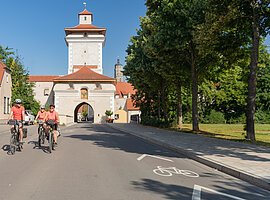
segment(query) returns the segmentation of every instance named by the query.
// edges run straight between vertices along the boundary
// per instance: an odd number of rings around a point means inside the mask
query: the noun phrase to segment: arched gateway
[[[74,111],[74,122],[88,122],[93,123],[94,121],[94,111],[92,107],[92,106],[85,102],[83,102],[76,106],[76,107]]]

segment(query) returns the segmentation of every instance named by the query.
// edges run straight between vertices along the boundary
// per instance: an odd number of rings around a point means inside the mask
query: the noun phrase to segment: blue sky
[[[35,75],[62,75],[67,74],[68,63],[67,48],[64,39],[65,35],[64,28],[74,26],[78,24],[78,13],[84,9],[83,0],[0,0],[0,17],[1,21],[0,32],[0,45],[13,48],[23,59],[24,66],[28,69],[30,74]],[[87,9],[94,14],[94,25],[107,28],[106,40],[106,44],[103,50],[103,64],[104,74],[113,77],[114,65],[118,56],[123,65],[125,64],[126,50],[131,36],[135,35],[136,31],[139,27],[139,16],[145,16],[146,8],[144,4],[146,0],[87,0]],[[269,36],[266,43],[270,44]]]
[[[106,44],[103,50],[103,64],[104,74],[112,77],[114,66],[119,55],[120,61],[124,66],[126,54],[126,50],[131,36],[136,34],[136,31],[139,27],[139,16],[145,16],[146,8],[144,4],[145,0],[51,0],[0,0],[0,17],[1,21],[0,32],[0,45],[11,47],[14,51],[18,50],[18,54],[22,57],[25,68],[33,75],[60,75],[67,74],[68,63],[67,48],[64,39],[65,35],[64,28],[68,27],[72,27],[78,24],[78,13],[84,9],[83,2],[87,2],[87,10],[93,13],[94,19],[93,24],[97,26],[107,28],[106,39]]]

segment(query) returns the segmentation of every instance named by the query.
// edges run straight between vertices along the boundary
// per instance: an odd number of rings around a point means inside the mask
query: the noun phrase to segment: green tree
[[[250,56],[248,84],[248,89],[246,113],[247,119],[247,140],[255,141],[254,117],[255,111],[256,87],[256,82],[258,65],[260,41],[262,37],[264,37],[269,33],[270,23],[270,1],[252,0],[245,0],[241,1],[235,0],[230,0],[226,1],[220,0],[209,0],[208,13],[208,31],[204,31],[211,36],[212,42],[209,40],[210,45],[215,45],[219,50],[223,50],[223,56],[231,52],[235,52],[239,55],[238,53],[247,50]],[[227,42],[229,45],[225,43],[225,38],[230,38]],[[236,53],[230,53],[233,55]]]
[[[28,81],[29,73],[25,70],[20,58],[17,56],[14,57],[14,52],[12,52],[10,48],[4,48],[0,45],[0,57],[11,71],[12,85],[12,95],[11,102],[15,102],[13,101],[18,98],[22,100],[25,107],[25,109],[31,110],[35,115],[38,111],[40,106],[38,102],[34,99],[33,90],[34,85]]]

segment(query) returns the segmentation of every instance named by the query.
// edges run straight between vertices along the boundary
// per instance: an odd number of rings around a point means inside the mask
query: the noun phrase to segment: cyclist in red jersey
[[[45,122],[45,120],[47,113],[45,109],[45,106],[41,106],[40,109],[40,110],[37,115],[35,119],[35,121],[40,121]],[[46,124],[44,123],[43,127],[46,128]]]
[[[55,123],[53,127],[54,139],[55,145],[57,145],[57,133],[58,125],[60,121],[59,120],[59,116],[57,112],[55,110],[55,105],[50,105],[50,109],[47,113],[46,118],[45,116],[45,121],[52,120],[54,120]]]
[[[19,123],[19,132],[20,134],[19,136],[19,140],[22,144],[23,140],[23,122],[25,119],[25,110],[23,106],[21,105],[22,103],[21,99],[17,99],[15,100],[15,104],[11,109],[11,113],[9,119],[17,120]]]

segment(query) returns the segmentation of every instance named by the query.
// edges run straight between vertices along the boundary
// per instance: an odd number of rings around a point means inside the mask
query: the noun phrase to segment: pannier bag
[[[27,138],[27,128],[23,128],[23,138]]]

